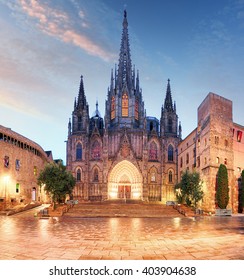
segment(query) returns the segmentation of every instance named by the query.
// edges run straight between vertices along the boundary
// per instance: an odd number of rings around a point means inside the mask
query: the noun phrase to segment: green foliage
[[[41,185],[45,184],[45,190],[52,195],[53,202],[60,202],[64,200],[67,194],[71,195],[74,187],[75,185],[75,179],[71,173],[67,171],[65,167],[61,164],[58,164],[53,163],[46,165],[46,166],[41,172],[38,178],[38,184]]]
[[[226,209],[227,206],[229,201],[229,194],[228,179],[228,175],[226,166],[223,164],[222,163],[219,167],[217,175],[217,183],[216,198],[217,204],[220,209]]]
[[[196,172],[191,173],[187,171],[185,172],[184,172],[181,178],[181,182],[175,186],[176,196],[179,204],[180,203],[185,203],[189,206],[194,206],[195,208],[197,207],[197,203],[203,199],[204,194],[202,190],[202,183],[200,179],[200,174]]]

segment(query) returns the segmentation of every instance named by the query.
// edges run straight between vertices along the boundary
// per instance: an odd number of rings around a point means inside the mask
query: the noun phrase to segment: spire
[[[181,122],[179,122],[179,138],[182,139],[182,129]]]
[[[137,70],[136,84],[136,90],[140,91],[139,90],[140,86],[139,85],[139,70]]]
[[[111,71],[111,77],[110,90],[111,92],[114,88],[114,83],[113,72],[113,68]]]
[[[127,13],[125,9],[124,14],[123,26],[121,44],[119,60],[118,71],[118,80],[120,89],[122,88],[125,83],[127,83],[128,87],[132,89],[132,69],[130,51],[129,41],[128,30]]]
[[[95,113],[96,115],[94,116],[98,117],[99,116],[100,118],[100,113],[98,109],[98,101],[96,101],[96,109]]]
[[[71,133],[71,119],[69,117],[68,130],[68,134],[70,137]]]
[[[170,83],[170,79],[168,79],[167,89],[166,94],[166,96],[164,104],[164,110],[169,111],[167,112],[171,112],[175,111],[173,109],[173,105],[171,93]]]
[[[81,75],[80,87],[79,88],[78,101],[75,103],[77,103],[77,107],[81,109],[84,109],[87,104],[86,103],[86,99],[84,89],[83,76]]]

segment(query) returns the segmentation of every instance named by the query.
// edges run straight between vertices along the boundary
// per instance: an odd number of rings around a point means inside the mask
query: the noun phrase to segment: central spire
[[[118,85],[120,89],[127,86],[129,90],[130,89],[131,89],[133,85],[132,82],[132,69],[130,52],[129,39],[128,32],[128,28],[127,13],[125,9],[124,13],[123,26],[121,43],[119,60],[118,71]]]
[[[170,79],[168,79],[167,89],[166,94],[166,96],[164,104],[164,109],[168,111],[169,112],[173,112],[173,105],[171,91],[170,83]]]

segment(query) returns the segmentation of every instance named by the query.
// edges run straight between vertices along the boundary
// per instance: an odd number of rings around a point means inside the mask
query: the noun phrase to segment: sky
[[[80,76],[83,75],[85,92],[91,117],[96,108],[96,101],[98,101],[100,114],[104,117],[104,107],[110,80],[111,70],[118,63],[122,31],[123,11],[127,10],[130,47],[132,62],[139,71],[142,91],[147,116],[154,116],[160,119],[161,107],[164,102],[168,77],[171,82],[172,99],[176,102],[177,113],[182,125],[184,139],[197,125],[197,109],[208,93],[213,92],[233,101],[233,121],[244,126],[244,0],[101,0],[14,0],[10,1],[0,0],[0,124],[13,130],[38,143],[45,150],[51,150],[54,158],[66,160],[66,144],[68,129],[68,122],[72,115],[74,100],[78,95]]]

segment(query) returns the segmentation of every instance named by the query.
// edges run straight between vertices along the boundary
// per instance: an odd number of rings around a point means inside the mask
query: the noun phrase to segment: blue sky
[[[104,116],[104,106],[110,79],[111,70],[118,61],[122,29],[123,11],[126,6],[128,20],[132,62],[139,71],[142,91],[147,115],[160,118],[160,110],[164,100],[168,77],[171,81],[172,98],[176,101],[177,111],[183,130],[183,137],[187,136],[197,125],[197,108],[209,92],[213,92],[233,101],[233,120],[239,124],[244,125],[244,5],[244,0],[129,0],[125,1],[117,0],[62,0],[42,1],[28,0],[10,1],[0,0],[0,120],[0,124],[6,126],[38,143],[46,150],[52,150],[54,158],[61,158],[65,160],[65,141],[67,137],[67,125],[73,109],[74,99],[78,94],[80,75],[84,76],[85,93],[89,104],[90,116],[95,110],[95,104],[98,99],[100,113]]]

